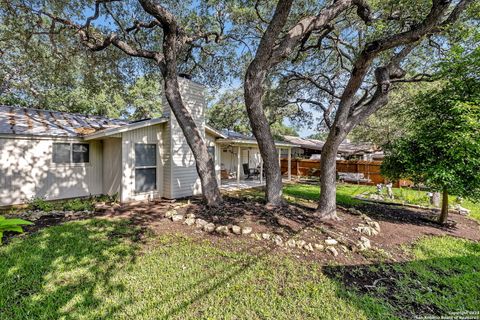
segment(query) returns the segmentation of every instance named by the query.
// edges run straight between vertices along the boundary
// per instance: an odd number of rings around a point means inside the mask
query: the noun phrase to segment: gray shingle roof
[[[28,135],[43,136],[54,136],[81,137],[104,129],[122,126],[129,123],[127,121],[96,116],[89,116],[71,113],[44,110],[11,106],[0,105],[0,134]]]
[[[365,152],[370,153],[376,151],[376,149],[374,145],[370,143],[358,143],[342,142],[338,148],[338,152],[341,153],[352,154]],[[321,151],[325,142],[323,141],[312,139],[303,138],[292,136],[284,136],[285,140],[291,143],[299,145],[303,148]]]

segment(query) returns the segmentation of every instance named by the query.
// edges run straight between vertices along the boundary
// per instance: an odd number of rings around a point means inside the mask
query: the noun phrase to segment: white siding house
[[[175,118],[165,101],[164,115],[159,118],[130,122],[99,117],[0,105],[0,206],[24,203],[37,196],[50,200],[105,194],[117,194],[122,202],[137,200],[150,200],[156,198],[177,198],[201,194],[201,184],[196,170],[195,159]],[[214,160],[219,183],[223,164],[223,149],[234,147],[240,151],[241,141],[232,141],[225,135],[205,125],[205,112],[206,104],[203,86],[183,78],[179,78],[182,98],[204,136]],[[241,161],[252,167],[257,166],[260,159],[257,151],[251,149],[256,147],[256,141],[248,140],[246,144],[249,151]]]

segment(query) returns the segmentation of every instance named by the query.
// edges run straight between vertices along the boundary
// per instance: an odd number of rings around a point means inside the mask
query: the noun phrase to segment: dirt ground
[[[111,219],[116,218],[128,219],[145,230],[158,234],[181,234],[200,240],[206,240],[234,250],[266,249],[272,252],[292,254],[298,258],[318,261],[326,264],[334,262],[345,265],[353,265],[378,262],[379,258],[386,262],[396,262],[409,260],[399,245],[409,245],[422,236],[447,235],[464,238],[476,241],[480,241],[480,223],[463,216],[454,214],[450,214],[448,227],[442,227],[435,223],[436,213],[428,210],[406,207],[366,203],[356,208],[380,224],[380,234],[373,236],[368,236],[374,249],[367,252],[355,251],[355,245],[362,235],[352,229],[364,222],[362,216],[354,215],[342,208],[337,209],[340,221],[321,221],[313,215],[313,210],[300,206],[290,205],[280,208],[267,208],[261,203],[226,196],[224,205],[218,208],[208,208],[198,199],[192,198],[189,202],[159,201],[152,203],[133,203],[114,208],[108,206],[95,212],[94,216]],[[208,233],[192,226],[188,226],[180,222],[173,222],[164,216],[166,211],[174,209],[181,214],[193,213],[197,218],[201,218],[216,225],[235,225],[252,227],[254,234],[268,233],[281,236],[284,242],[291,238],[325,245],[324,240],[330,237],[340,241],[336,247],[339,254],[336,258],[330,252],[315,250],[311,252],[303,249],[276,246],[273,241],[259,240],[249,236],[242,236],[231,234],[227,236],[216,233]],[[93,216],[79,214],[71,217],[45,216],[36,221],[35,225],[24,227],[27,233],[35,232],[42,228],[68,221],[88,218]]]

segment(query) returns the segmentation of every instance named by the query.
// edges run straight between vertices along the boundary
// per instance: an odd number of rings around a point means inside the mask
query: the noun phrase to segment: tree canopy
[[[411,113],[411,122],[408,127],[408,131],[405,136],[395,140],[386,146],[386,157],[382,165],[382,173],[392,179],[406,178],[423,183],[434,190],[439,190],[475,200],[480,200],[480,136],[480,49],[477,48],[471,52],[466,53],[462,50],[454,51],[453,56],[441,65],[442,70],[439,75],[443,79],[437,83],[437,87],[417,95],[409,109]]]

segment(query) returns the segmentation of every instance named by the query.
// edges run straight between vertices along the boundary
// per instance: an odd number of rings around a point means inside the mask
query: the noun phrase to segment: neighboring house
[[[178,124],[174,117],[170,115],[170,109],[165,101],[164,115],[159,118],[131,122],[100,117],[0,105],[0,206],[24,203],[35,197],[42,197],[49,200],[104,194],[118,194],[121,201],[146,200],[157,198],[177,198],[201,194],[201,185],[196,170],[194,157]],[[255,140],[244,141],[231,138],[205,125],[204,113],[206,106],[203,86],[183,78],[179,78],[182,98],[204,136],[214,160],[219,182],[222,164],[232,170],[232,162],[236,167],[235,178],[238,183],[243,177],[243,164],[247,163],[250,168],[255,168],[258,157],[254,155],[257,148]],[[282,142],[278,147],[290,150],[294,145]],[[235,150],[236,160],[234,163],[226,150]],[[243,157],[246,149],[248,157]]]
[[[379,160],[383,158],[383,152],[379,151],[374,144],[366,143],[352,143],[347,140],[347,141],[341,143],[338,149],[337,159],[346,160]],[[311,158],[315,159],[319,159],[321,154],[322,149],[325,142],[323,141],[313,139],[303,138],[292,136],[284,136],[284,140],[289,143],[298,145],[292,149],[292,155],[296,158],[303,158],[307,159]]]

